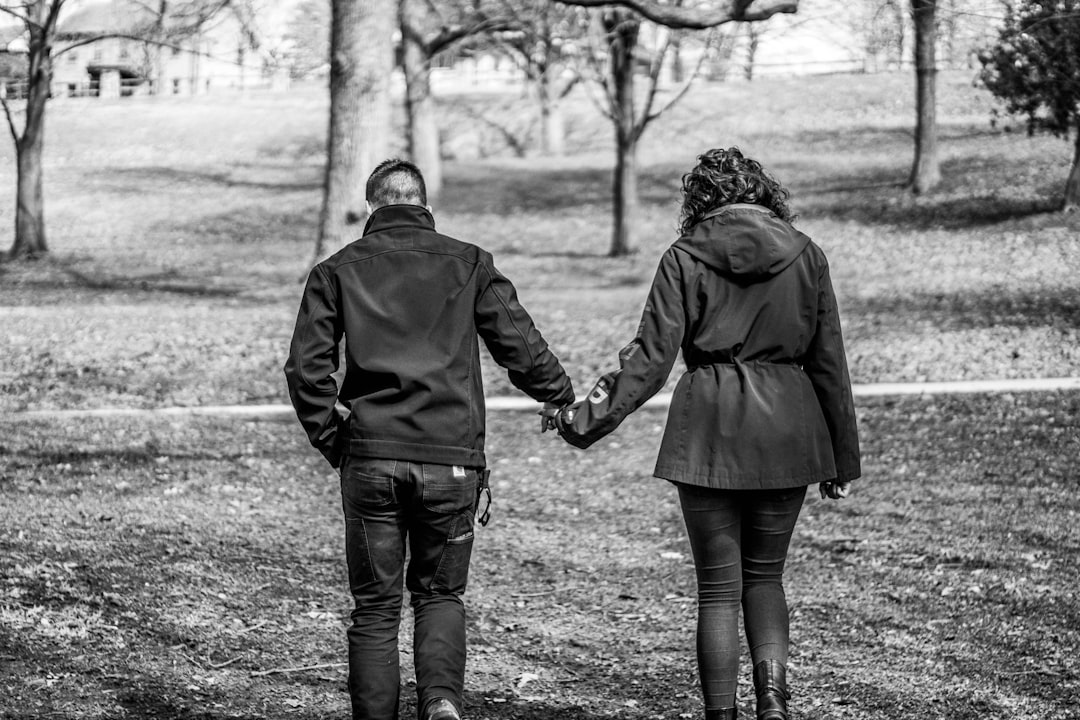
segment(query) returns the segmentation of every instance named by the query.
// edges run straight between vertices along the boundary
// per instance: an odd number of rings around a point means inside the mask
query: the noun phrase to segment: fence
[[[286,91],[289,87],[288,78],[275,77],[238,81],[234,78],[203,77],[195,81],[179,78],[170,80],[159,87],[155,81],[136,78],[124,78],[67,82],[52,82],[50,89],[50,98],[108,98],[142,96],[168,96],[201,95],[223,92],[272,91]],[[0,79],[0,98],[8,100],[26,100],[29,93],[29,83],[25,81],[15,81]]]

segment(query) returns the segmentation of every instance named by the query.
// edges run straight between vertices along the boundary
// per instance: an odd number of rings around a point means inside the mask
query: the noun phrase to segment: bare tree
[[[141,15],[120,32],[90,32],[75,38],[67,38],[58,50],[57,43],[63,38],[59,24],[61,14],[67,6],[67,0],[25,0],[21,2],[0,0],[0,14],[14,18],[24,26],[28,40],[27,88],[21,129],[11,102],[0,93],[0,100],[16,151],[16,203],[14,243],[3,259],[39,258],[48,253],[45,218],[43,161],[47,102],[50,96],[55,58],[68,51],[109,38],[129,39],[153,45],[170,43],[195,31],[227,6],[229,0],[197,1],[174,5],[165,0],[158,0],[154,5],[136,4],[131,7]]]
[[[533,89],[539,112],[539,129],[538,136],[540,152],[545,155],[562,155],[565,149],[565,129],[560,106],[561,102],[579,82],[581,77],[573,62],[587,32],[588,16],[582,9],[570,7],[548,0],[499,0],[503,13],[514,20],[514,30],[496,34],[498,44],[523,72]]]
[[[609,8],[600,12],[597,21],[602,37],[596,51],[590,55],[594,63],[595,81],[603,89],[603,101],[599,103],[601,111],[612,123],[615,135],[616,155],[613,183],[613,231],[609,254],[615,256],[631,254],[636,251],[631,231],[636,219],[639,202],[637,179],[637,147],[645,129],[686,94],[708,55],[707,43],[692,74],[662,107],[657,108],[657,102],[661,73],[673,43],[671,31],[661,31],[659,45],[648,54],[639,44],[643,21],[635,12],[619,8]],[[642,99],[639,103],[636,67],[639,61],[647,61]]]
[[[52,54],[57,25],[64,0],[32,0],[22,7],[0,6],[0,10],[20,20],[26,28],[28,36],[28,82],[26,94],[25,119],[21,133],[17,127],[11,107],[5,98],[0,97],[15,146],[17,170],[15,239],[7,257],[12,259],[24,257],[35,258],[47,253],[44,206],[43,164],[45,112],[52,78]]]
[[[323,203],[315,252],[316,258],[343,246],[348,240],[349,227],[366,218],[365,185],[368,175],[389,152],[391,109],[390,82],[394,64],[393,37],[398,18],[397,0],[333,0],[331,26],[330,89],[330,113]]]
[[[911,190],[917,194],[928,192],[940,183],[941,177],[937,140],[936,109],[936,20],[937,0],[910,0],[915,31],[916,108],[915,151],[910,180]]]
[[[402,64],[406,87],[405,101],[408,145],[411,157],[423,171],[429,195],[436,197],[441,191],[443,179],[440,144],[430,80],[432,61],[435,56],[468,39],[516,27],[514,20],[499,14],[490,14],[483,6],[470,3],[436,3],[432,0],[400,0],[399,19],[402,36]]]
[[[602,7],[599,20],[604,38],[604,48],[597,55],[607,67],[599,76],[605,99],[602,110],[612,122],[616,141],[616,160],[613,178],[613,231],[609,254],[615,257],[635,252],[631,231],[638,205],[636,154],[638,143],[646,127],[686,93],[701,67],[700,61],[692,77],[678,90],[664,107],[655,110],[660,72],[672,42],[670,33],[653,54],[646,69],[646,85],[642,107],[638,108],[635,98],[636,57],[643,18],[670,29],[710,29],[733,21],[761,21],[780,13],[796,12],[798,0],[729,0],[700,7],[661,4],[652,0],[559,0],[565,4],[587,7]]]
[[[757,57],[765,36],[766,31],[763,23],[751,22],[749,23],[743,23],[746,40],[746,53],[743,64],[743,72],[744,78],[748,81],[753,81]]]

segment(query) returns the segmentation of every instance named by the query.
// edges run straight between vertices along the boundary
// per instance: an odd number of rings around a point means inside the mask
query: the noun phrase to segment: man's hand
[[[558,417],[562,410],[562,407],[549,403],[545,403],[543,409],[538,413],[541,417],[540,431],[543,433],[549,430],[558,430]]]
[[[560,435],[564,432],[566,425],[572,422],[574,414],[574,406],[570,405],[564,406],[559,406],[549,403],[545,403],[544,407],[539,413],[541,416],[541,433],[551,430],[556,430]]]
[[[819,492],[822,499],[830,498],[833,499],[841,499],[847,497],[850,487],[850,481],[833,481],[820,482],[819,486]]]

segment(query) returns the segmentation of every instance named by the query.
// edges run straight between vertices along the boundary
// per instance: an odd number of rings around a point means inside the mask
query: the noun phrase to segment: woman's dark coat
[[[737,203],[715,211],[672,245],[662,257],[635,340],[619,353],[621,369],[603,377],[584,402],[575,406],[571,421],[563,429],[563,438],[583,449],[607,434],[663,386],[681,348],[687,367],[674,392],[654,475],[671,481],[727,489],[784,488],[837,479],[845,482],[860,476],[860,456],[852,394],[835,299],[825,254],[805,235],[764,207]]]

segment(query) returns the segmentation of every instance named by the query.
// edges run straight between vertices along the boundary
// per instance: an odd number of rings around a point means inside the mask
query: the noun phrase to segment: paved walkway
[[[944,382],[855,384],[852,393],[857,397],[904,396],[911,395],[924,396],[948,394],[999,393],[1080,390],[1080,377],[1017,379]],[[291,406],[284,404],[266,404],[262,405],[239,405],[144,408],[107,408],[76,410],[40,410],[11,413],[8,417],[55,419],[86,417],[160,416],[215,416],[270,420],[293,420],[295,416]],[[524,395],[491,397],[486,400],[487,410],[514,411],[536,411],[539,404]],[[645,408],[664,409],[670,404],[671,393],[660,393],[645,403]]]

